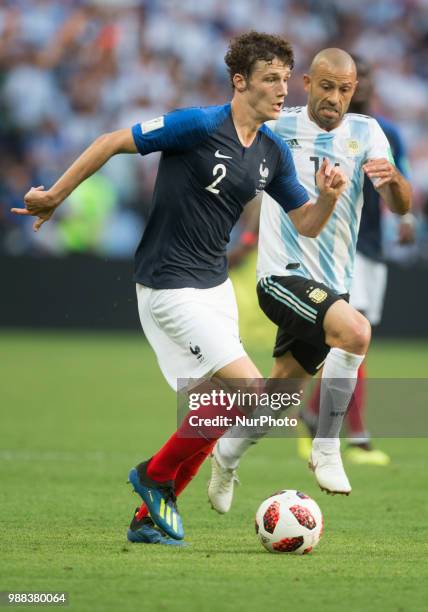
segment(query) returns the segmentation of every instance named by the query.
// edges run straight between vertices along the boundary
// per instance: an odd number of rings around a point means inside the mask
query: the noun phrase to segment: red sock
[[[318,379],[316,385],[313,390],[311,396],[307,405],[307,410],[315,415],[319,415],[320,399],[321,383],[321,379]]]
[[[205,460],[211,453],[216,441],[212,441],[207,447],[194,455],[184,462],[179,468],[175,482],[175,492],[177,496],[184,490],[194,477]],[[148,514],[148,509],[143,502],[137,515],[137,520],[140,520]]]
[[[171,480],[175,481],[179,469],[183,462],[192,457],[197,453],[207,448],[214,441],[220,438],[231,426],[230,422],[234,422],[236,416],[244,414],[234,407],[228,411],[225,406],[211,405],[201,406],[196,410],[188,413],[179,428],[153,457],[147,467],[147,474],[151,479],[161,482]],[[190,423],[194,421],[193,417],[211,419],[217,416],[232,420],[230,421],[222,420],[224,424],[217,426],[202,425],[198,427]]]
[[[364,361],[359,368],[357,381],[353,396],[351,400],[347,414],[347,418],[348,434],[350,437],[364,434],[365,430],[364,421],[364,413],[366,394],[366,375]]]

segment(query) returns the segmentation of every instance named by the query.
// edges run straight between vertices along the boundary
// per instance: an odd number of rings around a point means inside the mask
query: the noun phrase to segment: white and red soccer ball
[[[296,490],[284,490],[276,493],[262,502],[256,514],[255,529],[262,544],[269,552],[303,554],[309,553],[319,542],[323,529],[323,517],[319,506],[312,498]]]

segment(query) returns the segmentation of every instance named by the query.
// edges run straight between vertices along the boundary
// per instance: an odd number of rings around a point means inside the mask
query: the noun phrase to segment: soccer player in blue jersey
[[[349,187],[341,194],[333,215],[317,238],[301,237],[269,194],[264,193],[261,208],[257,271],[259,304],[268,318],[278,326],[274,355],[273,379],[296,380],[300,390],[303,383],[323,367],[320,408],[317,431],[312,444],[310,463],[320,487],[330,493],[349,494],[352,490],[341,460],[339,434],[356,382],[358,369],[363,361],[370,342],[370,323],[364,316],[348,303],[352,277],[359,223],[363,201],[363,179],[367,176],[393,212],[404,214],[409,210],[411,198],[410,184],[394,166],[388,142],[378,123],[371,117],[358,114],[346,114],[357,85],[357,72],[352,56],[340,49],[325,49],[316,55],[303,81],[309,98],[307,106],[284,109],[271,127],[291,148],[299,178],[312,197],[317,193],[316,172],[326,158],[345,173],[349,180]],[[241,456],[261,435],[253,428],[235,427],[216,444],[212,459],[212,475],[208,492],[213,507],[219,512],[227,512],[232,502],[234,473]]]
[[[380,195],[369,179],[365,177],[363,191],[364,204],[362,209],[353,277],[350,295],[350,303],[367,317],[373,327],[380,323],[387,281],[387,267],[383,260],[382,241],[382,216]],[[358,377],[354,394],[348,409],[346,422],[349,447],[346,452],[348,460],[361,465],[388,465],[389,457],[382,451],[372,447],[369,434],[364,422],[365,388],[365,363],[358,369]],[[370,115],[370,104],[373,94],[373,82],[372,71],[367,61],[354,56],[358,75],[358,86],[350,104],[349,112],[365,115]],[[408,164],[405,146],[399,131],[393,122],[381,116],[373,115],[378,122],[386,136],[390,145],[395,165],[404,177],[408,177]],[[318,386],[315,390],[307,407],[303,410],[301,414],[313,438],[316,432],[320,399]],[[412,242],[414,235],[413,220],[412,213],[400,217],[399,232],[399,243]],[[310,451],[307,438],[299,438],[299,454],[303,457],[309,457]]]
[[[324,161],[317,173],[318,196],[313,204],[297,179],[292,156],[287,145],[264,125],[265,121],[277,119],[282,109],[293,64],[293,52],[288,42],[279,37],[253,32],[233,39],[225,59],[233,86],[233,102],[220,106],[177,110],[135,126],[100,136],[47,192],[41,187],[31,189],[25,196],[25,209],[14,209],[14,213],[37,216],[34,227],[37,231],[76,187],[117,153],[144,154],[162,150],[149,220],[135,256],[135,277],[140,318],[146,336],[155,352],[161,369],[168,383],[176,389],[178,379],[252,380],[262,377],[240,343],[236,300],[227,272],[226,248],[232,228],[246,204],[259,192],[265,190],[276,200],[300,233],[306,236],[316,236],[326,223],[346,185],[342,171]],[[154,456],[131,470],[129,479],[145,503],[132,521],[128,536],[131,541],[171,543],[184,537],[184,532],[175,496],[182,490],[212,448],[214,439],[220,437],[226,429],[192,431],[187,416],[180,427]],[[222,414],[222,407],[208,405],[198,411],[201,418]]]

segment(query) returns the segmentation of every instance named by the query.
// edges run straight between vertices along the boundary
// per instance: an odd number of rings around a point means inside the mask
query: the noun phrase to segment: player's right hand
[[[330,164],[327,158],[324,159],[316,175],[316,181],[320,194],[329,195],[337,199],[343,192],[346,188],[348,183],[347,178],[343,172],[339,167]]]
[[[25,208],[12,208],[11,212],[18,215],[38,217],[33,226],[34,231],[38,231],[42,225],[44,223],[50,219],[58,205],[52,196],[49,191],[44,191],[44,186],[39,186],[37,187],[32,187],[24,197]]]

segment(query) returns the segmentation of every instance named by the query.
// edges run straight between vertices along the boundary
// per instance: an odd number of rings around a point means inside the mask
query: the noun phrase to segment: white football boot
[[[233,501],[234,483],[239,484],[239,480],[235,469],[225,467],[221,464],[216,445],[211,456],[211,478],[208,485],[208,495],[212,508],[221,514],[227,513],[230,509]]]
[[[309,464],[310,469],[314,472],[316,479],[321,489],[329,494],[340,494],[349,495],[352,489],[344,469],[340,452],[340,446],[328,445],[321,443],[314,439]]]

